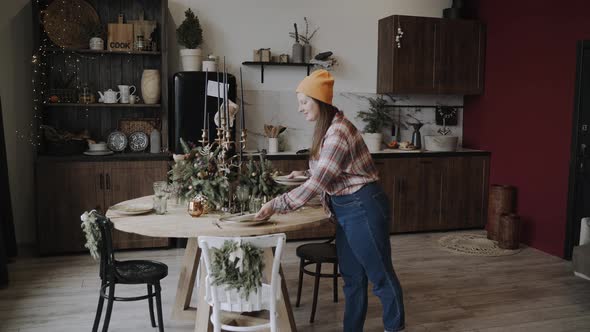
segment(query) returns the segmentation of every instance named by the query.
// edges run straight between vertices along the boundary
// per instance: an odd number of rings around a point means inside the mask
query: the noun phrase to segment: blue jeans
[[[381,301],[383,308],[383,320],[385,331],[396,331],[404,328],[404,310],[402,288],[392,266],[389,232],[390,211],[387,197],[378,184],[371,183],[364,186],[352,195],[330,196],[331,208],[338,222],[336,234],[336,244],[340,270],[344,283],[345,304],[344,325],[344,332],[362,332],[367,310],[368,286],[368,279],[374,285],[373,292]]]

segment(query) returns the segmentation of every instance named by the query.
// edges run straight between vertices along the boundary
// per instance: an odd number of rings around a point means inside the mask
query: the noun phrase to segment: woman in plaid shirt
[[[322,195],[324,205],[337,220],[336,243],[341,275],[345,283],[344,290],[346,301],[344,323],[344,331],[362,332],[367,309],[367,297],[368,279],[374,285],[373,293],[380,298],[383,308],[383,320],[385,331],[401,331],[404,326],[404,311],[402,290],[392,265],[389,237],[390,211],[387,197],[377,183],[378,174],[370,154],[358,130],[332,103],[334,81],[330,73],[324,70],[317,70],[303,80],[296,90],[299,107],[299,112],[303,113],[307,121],[316,122],[310,154],[309,171],[294,171],[288,176],[293,177],[308,173],[309,179],[302,185],[266,203],[257,214],[256,218],[265,219],[277,212],[284,213],[298,209],[316,195]]]

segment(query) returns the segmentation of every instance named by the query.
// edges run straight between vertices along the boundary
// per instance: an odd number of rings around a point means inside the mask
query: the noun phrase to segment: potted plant
[[[185,13],[185,19],[180,26],[176,29],[178,43],[186,48],[180,50],[181,60],[184,71],[201,71],[201,50],[199,47],[202,42],[202,29],[198,18],[189,7]]]
[[[391,125],[393,121],[393,115],[390,110],[386,107],[387,103],[385,99],[381,96],[374,98],[367,98],[369,102],[369,109],[366,111],[360,111],[356,117],[360,119],[365,123],[363,138],[370,152],[381,151],[381,146],[383,134],[381,132],[383,128]]]

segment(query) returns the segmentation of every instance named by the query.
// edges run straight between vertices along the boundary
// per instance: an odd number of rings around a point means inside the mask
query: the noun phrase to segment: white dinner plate
[[[286,182],[280,181],[275,179],[275,182],[282,185],[287,186],[297,186],[301,185],[306,182]]]
[[[113,151],[107,150],[105,151],[88,151],[82,152],[86,155],[93,156],[99,156],[110,155],[114,153]]]
[[[288,182],[297,182],[301,183],[306,181],[310,178],[306,176],[297,176],[292,178],[288,178],[285,174],[285,176],[277,176],[275,179],[275,181]]]
[[[113,206],[108,209],[116,212],[120,214],[130,215],[134,215],[145,214],[150,212],[153,211],[153,206],[149,204],[118,204]]]
[[[268,222],[268,219],[262,220],[258,220],[254,219],[256,214],[247,214],[243,215],[237,214],[226,216],[219,219],[224,225],[235,226],[246,226],[244,227],[258,225]]]

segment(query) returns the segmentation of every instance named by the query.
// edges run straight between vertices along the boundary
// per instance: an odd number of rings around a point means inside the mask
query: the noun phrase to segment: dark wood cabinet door
[[[437,42],[436,65],[436,70],[435,74],[438,93],[445,94],[478,94],[482,93],[483,87],[483,73],[485,40],[484,35],[484,27],[480,22],[471,20],[440,20]]]
[[[394,91],[397,93],[431,93],[436,89],[435,76],[436,32],[437,19],[421,17],[403,16],[394,16],[393,25],[394,34],[392,43],[393,51],[393,77]],[[400,47],[398,47],[394,37],[398,35],[398,27],[404,33],[400,36],[399,43]]]
[[[167,179],[168,161],[127,161],[125,162],[113,162],[105,163],[105,205],[111,206],[123,201],[153,194],[153,182]],[[140,248],[160,247],[168,245],[168,238],[161,238],[149,237],[128,233],[115,231],[113,239],[115,249]]]
[[[37,234],[40,255],[43,255],[83,251],[87,250],[84,246],[86,240],[81,228],[80,216],[86,211],[94,209],[104,212],[104,193],[101,189],[104,185],[104,175],[101,163],[84,162],[62,163],[48,162],[46,163],[37,163],[36,174],[37,226]]]
[[[395,225],[394,232],[408,232],[434,230],[441,229],[441,217],[442,187],[444,172],[443,158],[412,158],[407,160],[404,170],[404,176],[400,178],[399,199],[396,200]]]
[[[474,157],[455,157],[447,158],[445,181],[443,188],[442,223],[444,229],[471,228],[484,226],[486,221],[487,211],[489,161],[489,157],[476,156]]]
[[[401,196],[400,195],[401,183],[405,175],[405,170],[407,167],[407,161],[403,159],[384,159],[380,160],[376,160],[375,163],[379,173],[379,182],[382,188],[389,199],[391,215],[390,224],[390,232],[400,232],[403,227],[401,226],[400,211]]]

